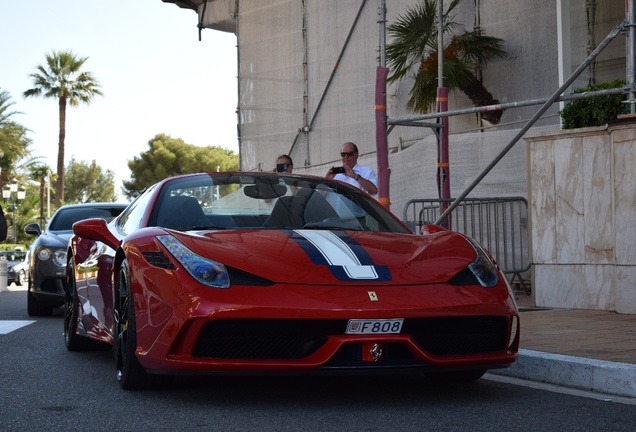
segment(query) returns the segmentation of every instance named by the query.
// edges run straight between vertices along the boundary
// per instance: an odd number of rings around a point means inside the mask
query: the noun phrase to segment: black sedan
[[[44,232],[38,223],[32,223],[25,226],[25,233],[38,236],[31,248],[28,283],[27,308],[29,316],[44,316],[51,315],[54,308],[64,305],[65,291],[64,286],[66,274],[66,253],[69,239],[73,233],[72,226],[75,222],[90,218],[102,218],[108,221],[113,219],[126,208],[126,204],[112,203],[87,203],[62,206],[53,215]]]

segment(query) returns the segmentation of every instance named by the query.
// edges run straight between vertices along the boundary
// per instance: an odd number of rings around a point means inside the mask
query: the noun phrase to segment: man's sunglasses
[[[348,156],[350,157],[354,155],[356,153],[353,151],[349,152],[341,152],[340,155],[342,157]]]

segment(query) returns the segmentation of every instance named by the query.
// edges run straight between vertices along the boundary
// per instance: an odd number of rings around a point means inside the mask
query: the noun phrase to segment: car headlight
[[[37,256],[41,261],[45,261],[49,259],[51,255],[51,251],[50,250],[46,248],[41,248],[43,249],[40,249]]]
[[[466,237],[475,250],[478,256],[475,259],[468,267],[480,284],[484,287],[494,287],[498,282],[498,273],[494,264],[488,255],[479,244],[472,239],[468,237]]]
[[[198,281],[206,285],[217,288],[230,288],[230,283],[229,276],[226,268],[223,264],[207,259],[196,254],[184,245],[174,237],[169,235],[157,236],[157,238],[180,264],[188,271],[188,273]]]
[[[52,257],[53,262],[56,266],[61,267],[65,267],[66,265],[66,250],[62,249],[60,249],[54,251]]]

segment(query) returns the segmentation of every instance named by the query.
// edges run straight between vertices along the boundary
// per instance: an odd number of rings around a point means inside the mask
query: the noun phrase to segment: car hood
[[[40,235],[36,241],[38,246],[43,247],[66,247],[73,233],[72,231],[47,231]]]
[[[464,237],[452,231],[445,231],[424,235],[382,233],[359,231],[300,230],[260,230],[256,231],[215,231],[195,235],[173,232],[180,240],[196,253],[234,268],[257,275],[277,283],[327,284],[357,283],[402,284],[443,283],[447,281],[473,261],[476,255],[474,250]]]

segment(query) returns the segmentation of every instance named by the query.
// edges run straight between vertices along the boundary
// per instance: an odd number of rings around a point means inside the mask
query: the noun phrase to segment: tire
[[[49,306],[45,306],[41,304],[36,300],[31,291],[27,291],[27,311],[29,316],[39,317],[40,316],[51,316],[53,311],[53,307]]]
[[[17,277],[15,283],[18,286],[22,286],[24,283],[26,279],[26,273],[24,270],[20,270],[17,275]]]
[[[67,267],[67,291],[65,295],[64,328],[64,340],[67,350],[72,351],[83,351],[91,349],[92,345],[90,340],[77,334],[79,303],[77,293],[77,288],[74,273],[74,259],[71,258]]]
[[[137,359],[136,354],[137,343],[135,309],[129,267],[125,259],[119,269],[115,288],[114,323],[114,351],[117,379],[122,389],[129,390],[141,390],[145,388],[148,380],[148,375]]]

